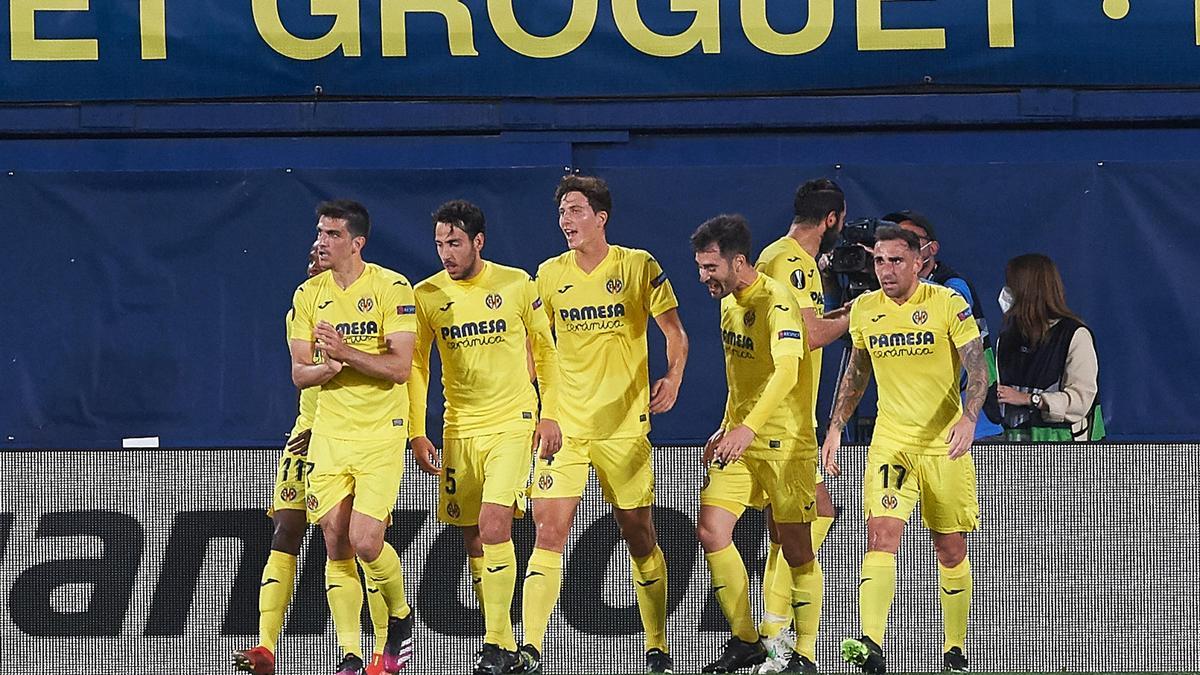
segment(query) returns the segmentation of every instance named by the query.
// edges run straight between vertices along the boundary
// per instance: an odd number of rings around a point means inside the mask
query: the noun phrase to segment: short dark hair
[[[806,182],[797,189],[794,199],[794,223],[817,223],[827,217],[830,212],[840,214],[846,210],[845,196],[842,190],[834,181],[824,178],[818,178]]]
[[[894,240],[899,240],[904,242],[911,251],[919,253],[921,245],[918,236],[914,233],[897,226],[885,225],[877,228],[875,235],[876,242]]]
[[[905,221],[910,221],[925,232],[925,238],[930,241],[937,241],[937,236],[933,225],[926,216],[918,212],[906,209],[890,213],[882,217],[883,220],[889,221],[898,224]]]
[[[463,231],[472,241],[476,235],[485,233],[485,217],[481,208],[471,202],[459,199],[446,202],[439,206],[436,211],[431,214],[434,225],[438,223],[446,223]]]
[[[739,253],[749,259],[751,246],[751,235],[749,225],[745,217],[738,214],[721,214],[702,223],[691,236],[690,241],[694,252],[700,252],[716,244],[722,257],[730,261]]]
[[[579,192],[584,195],[594,213],[607,212],[611,218],[612,200],[608,185],[603,179],[593,176],[567,175],[560,180],[555,193],[555,204],[559,205],[565,195],[571,192]]]
[[[325,217],[344,220],[351,237],[369,237],[370,229],[370,219],[367,209],[359,202],[347,199],[339,199],[321,202],[316,208],[316,214],[318,218]]]

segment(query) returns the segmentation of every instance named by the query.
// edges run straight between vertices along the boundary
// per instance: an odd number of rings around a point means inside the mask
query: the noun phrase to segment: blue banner
[[[295,419],[297,395],[289,375],[284,318],[315,233],[314,204],[332,197],[357,198],[370,208],[374,225],[364,256],[418,281],[439,270],[429,213],[447,198],[467,198],[487,213],[486,258],[529,270],[565,249],[552,195],[562,168],[542,166],[515,169],[71,172],[0,172],[0,197],[17,229],[7,264],[0,266],[6,318],[0,373],[0,448],[115,447],[128,438],[154,437],[169,447],[277,446]],[[753,223],[755,252],[788,230],[794,186],[805,178],[829,174],[845,188],[851,218],[918,206],[938,227],[942,258],[972,280],[992,320],[1001,317],[996,303],[1007,259],[1033,250],[1051,255],[1063,273],[1070,307],[1093,328],[1100,362],[1101,395],[1112,439],[1200,438],[1196,353],[1200,353],[1200,317],[1186,311],[1200,279],[1194,260],[1195,208],[1192,189],[1200,180],[1198,161],[1046,162],[1033,157],[1042,138],[1027,141],[1028,160],[986,163],[849,163],[836,168],[813,163],[725,167],[714,156],[690,166],[594,167],[611,185],[615,201],[608,229],[612,242],[652,251],[672,281],[690,344],[689,362],[676,408],[652,419],[651,439],[660,446],[702,442],[721,421],[726,389],[717,305],[699,281],[687,236],[705,219],[721,212],[742,212]],[[826,348],[819,416],[827,417],[841,343]],[[665,372],[663,336],[649,329],[651,377]],[[436,437],[441,427],[441,386],[432,386],[428,426]],[[785,157],[803,156],[800,145],[777,140]],[[730,148],[710,141],[710,151],[730,156]]]
[[[350,97],[608,97],[777,93],[928,86],[1195,86],[1200,67],[1200,2],[1155,3],[1120,0],[1063,3],[1002,0],[491,0],[251,0],[223,3],[170,0],[10,0],[8,14],[1,17],[0,102],[205,99],[320,96]]]

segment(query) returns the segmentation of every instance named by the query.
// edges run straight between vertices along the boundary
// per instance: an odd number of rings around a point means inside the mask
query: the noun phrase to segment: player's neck
[[[477,258],[473,268],[466,276],[456,281],[467,283],[471,283],[477,280],[483,272],[485,268],[486,262],[483,258]]]
[[[801,225],[794,223],[790,227],[787,235],[798,243],[802,249],[815,258],[820,246],[822,235],[819,227]]]
[[[357,280],[362,274],[365,269],[365,262],[359,257],[356,256],[349,259],[342,265],[335,265],[331,271],[336,284],[343,290],[347,288]]]
[[[758,280],[759,274],[754,267],[748,265],[738,273],[733,292],[736,297],[741,297],[749,287],[750,288]]]
[[[920,282],[916,282],[902,297],[889,298],[898,305],[902,306],[912,298],[915,294],[920,285]]]
[[[595,242],[580,247],[575,250],[575,259],[576,263],[585,273],[589,273],[595,270],[604,260],[607,257],[610,247],[605,239],[600,239]]]

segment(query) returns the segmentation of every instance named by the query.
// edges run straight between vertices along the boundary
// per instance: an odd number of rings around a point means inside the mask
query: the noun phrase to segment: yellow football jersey
[[[600,265],[587,274],[577,265],[575,251],[568,251],[539,265],[537,286],[556,335],[564,390],[572,393],[562,399],[559,422],[564,435],[584,439],[600,439],[646,435],[649,430],[649,383],[646,332],[649,319],[678,306],[678,302],[662,268],[648,252],[613,245]]]
[[[823,316],[825,299],[822,278],[815,259],[793,238],[785,235],[762,250],[755,268],[791,289],[799,309],[812,308],[818,318]],[[809,420],[814,430],[816,425],[816,405],[822,365],[822,349],[810,348],[810,352],[801,365],[801,379],[808,383],[811,393],[809,397],[798,396],[790,400],[797,404],[795,414],[803,420]]]
[[[913,296],[903,304],[898,304],[879,290],[863,294],[853,304],[850,317],[850,332],[854,346],[869,353],[879,393],[878,411],[873,440],[890,442],[923,454],[943,454],[948,447],[946,440],[950,428],[960,419],[962,412],[959,390],[960,361],[957,349],[980,337],[978,326],[965,299],[951,289],[922,281]]]
[[[787,356],[801,358],[800,373],[805,371],[803,360],[807,354],[803,323],[793,297],[786,287],[764,274],[759,274],[755,282],[740,292],[729,294],[721,300],[721,334],[724,351],[728,394],[724,419],[726,430],[742,424],[755,406],[775,369],[775,359]],[[756,433],[756,444],[747,452],[766,458],[770,458],[770,446],[758,451],[756,447],[769,441],[800,438],[808,415],[796,416],[797,398],[806,400],[811,387],[802,376],[788,393],[784,404],[775,410]],[[771,442],[777,447],[790,445]]]
[[[538,418],[538,397],[529,377],[526,346],[527,336],[533,349],[539,385],[543,393],[543,416],[555,419],[554,395],[559,382],[558,363],[549,326],[534,282],[525,271],[484,261],[482,270],[471,280],[455,281],[444,270],[419,283],[415,289],[417,312],[417,344],[409,387],[411,418],[410,438],[426,435],[426,417],[429,371],[428,365],[432,344],[436,344],[442,364],[442,382],[445,398],[444,437],[457,439],[513,431],[532,431]]]
[[[313,341],[313,330],[320,321],[326,321],[335,326],[349,346],[375,356],[386,351],[386,335],[416,330],[413,291],[405,276],[368,262],[363,272],[347,289],[341,289],[334,280],[331,271],[321,272],[300,285],[295,292],[288,324],[288,339]],[[404,427],[408,411],[408,397],[404,386],[363,375],[350,367],[346,367],[318,389],[316,412],[312,427],[314,434],[345,440],[384,440],[404,437],[407,431]]]

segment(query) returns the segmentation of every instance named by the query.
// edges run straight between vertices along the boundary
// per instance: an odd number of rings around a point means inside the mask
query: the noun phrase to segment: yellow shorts
[[[536,459],[532,498],[577,498],[582,496],[588,478],[589,466],[594,468],[605,499],[612,506],[626,510],[649,506],[654,503],[654,481],[652,448],[646,436],[606,439],[581,439],[564,436],[562,448],[549,459]]]
[[[285,449],[280,455],[273,492],[273,500],[268,515],[281,510],[305,510],[306,490],[306,477],[312,466],[307,457],[291,453]]]
[[[517,431],[491,434],[459,439],[444,439],[443,470],[440,483],[438,511],[438,518],[441,522],[457,526],[477,526],[482,502],[506,506],[516,505],[516,518],[524,517],[532,457],[532,431]]]
[[[310,522],[317,522],[346,497],[353,496],[353,510],[386,523],[395,505],[402,476],[405,441],[401,438],[368,441],[336,439],[320,436],[314,433],[310,440],[308,457],[306,505]]]
[[[919,454],[890,443],[880,443],[869,448],[863,486],[864,517],[883,516],[892,517],[907,521],[919,499],[924,525],[932,531],[941,533],[970,532],[978,528],[979,508],[976,490],[976,475],[973,459],[970,453],[953,461],[946,454],[931,455]]]
[[[763,458],[756,455],[755,450],[764,448],[754,443],[739,460],[723,467],[715,461],[708,466],[703,488],[700,495],[700,505],[717,506],[740,517],[746,507],[761,509],[770,504],[776,522],[789,523],[812,522],[817,516],[815,505],[816,448],[793,440],[779,441],[794,444],[794,451]]]

